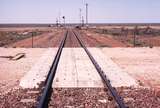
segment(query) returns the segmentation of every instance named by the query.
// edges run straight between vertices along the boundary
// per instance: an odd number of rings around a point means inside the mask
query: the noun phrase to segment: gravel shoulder
[[[92,108],[117,108],[117,105],[114,100],[111,96],[107,89],[101,88],[54,88],[50,103],[49,102],[49,107],[64,108],[85,108],[83,107]],[[131,88],[126,88],[120,87],[122,88],[116,88],[119,94],[123,99],[125,103],[126,106],[130,108],[159,108],[160,104],[160,93],[148,88],[135,88],[129,87]],[[14,89],[4,95],[0,95],[0,108],[20,108],[24,107],[29,108],[36,108],[36,107],[38,103],[39,97],[41,94],[41,90],[39,89],[22,89],[18,88],[20,89]]]
[[[63,108],[61,107],[81,108],[86,108],[84,107],[91,108],[117,108],[117,105],[107,89],[103,88],[54,88],[53,90],[53,94],[51,98],[51,100],[49,106],[52,107]],[[145,88],[135,88],[129,87],[131,88],[126,88],[120,87],[122,88],[117,88],[117,90],[119,94],[123,99],[125,103],[126,106],[130,108],[159,108],[160,104],[160,94],[159,94],[153,90]]]

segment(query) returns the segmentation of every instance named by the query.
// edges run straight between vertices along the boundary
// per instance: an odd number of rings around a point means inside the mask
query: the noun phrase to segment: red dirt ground
[[[79,31],[81,35],[82,40],[83,40],[87,47],[125,47],[129,46],[121,42],[116,40],[111,37],[98,34],[92,33],[88,31]],[[33,38],[33,47],[36,48],[41,48],[54,47],[58,47],[60,40],[63,38],[64,34],[64,30],[60,29],[60,30],[52,32],[42,34],[42,35],[37,36]],[[21,40],[17,42],[9,44],[4,47],[18,47],[31,48],[32,46],[32,38],[26,38],[28,39]],[[65,47],[80,47],[80,46],[77,40],[73,35],[69,35],[65,44]],[[69,34],[72,34],[72,32],[69,32]]]
[[[41,48],[54,47],[58,47],[59,44],[61,39],[62,39],[64,34],[63,35],[64,31],[59,31],[57,32],[52,32],[40,35],[41,36],[37,36],[33,38],[33,47],[36,48]],[[5,46],[8,47],[20,47],[31,48],[32,46],[32,38],[28,38],[23,40],[22,40],[12,44]]]
[[[112,38],[107,36],[105,36],[98,34],[87,31],[82,31],[84,32],[81,32],[82,39],[83,39],[85,44],[87,45],[85,46],[92,47],[125,47],[129,46]]]
[[[142,47],[153,46],[157,47],[155,46],[160,46],[160,36],[137,36],[136,39],[136,44],[137,42],[141,45],[135,45],[138,47]],[[123,36],[115,36],[114,39],[121,42],[125,44],[131,44],[129,46],[133,47],[134,46],[133,43],[133,39],[134,41],[133,35],[128,35],[127,37]]]
[[[140,41],[145,43],[147,45],[156,46],[160,46],[160,36],[153,37],[149,37],[143,36],[144,37],[140,37],[139,41],[140,39]]]

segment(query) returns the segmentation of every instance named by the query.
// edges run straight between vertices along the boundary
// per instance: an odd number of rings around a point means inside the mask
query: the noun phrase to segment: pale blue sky
[[[69,23],[78,23],[79,21],[79,8],[82,8],[82,12],[84,16],[85,14],[85,10],[84,0],[0,0],[0,23],[55,23],[59,15],[59,13],[66,16],[66,22]],[[92,23],[160,23],[160,0],[85,0],[88,2],[89,6],[89,22]]]

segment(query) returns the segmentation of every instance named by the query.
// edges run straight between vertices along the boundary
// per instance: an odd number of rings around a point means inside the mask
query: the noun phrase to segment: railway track
[[[114,87],[112,87],[112,86],[109,79],[107,77],[104,72],[96,61],[87,48],[80,37],[80,35],[77,31],[73,30],[67,30],[60,44],[56,55],[54,60],[47,77],[45,83],[44,89],[40,98],[40,100],[38,104],[37,108],[44,108],[48,107],[49,100],[52,90],[52,83],[54,79],[54,77],[56,73],[56,71],[60,57],[66,41],[68,35],[74,35],[80,45],[85,51],[88,56],[93,64],[95,68],[99,74],[103,82],[105,87],[109,90],[112,96],[116,102],[118,104],[119,108],[126,108],[125,103],[124,105],[123,99],[119,96]]]
[[[56,72],[59,60],[64,46],[66,38],[67,38],[68,31],[66,31],[66,32],[63,39],[62,40],[60,44],[54,60],[49,72],[45,82],[45,88],[44,89],[38,105],[37,107],[40,108],[46,108],[48,105],[48,103],[50,95],[52,83]]]

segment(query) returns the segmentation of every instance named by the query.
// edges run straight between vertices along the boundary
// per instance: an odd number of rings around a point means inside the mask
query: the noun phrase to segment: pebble
[[[27,91],[27,93],[32,94],[38,94],[40,92],[38,91]]]
[[[132,101],[133,103],[134,99],[135,98],[124,98],[124,100],[127,104],[127,102],[131,102]]]
[[[64,108],[76,108],[73,106],[64,106]]]
[[[35,103],[36,102],[35,99],[21,99],[21,101],[19,102],[26,103]]]
[[[107,103],[107,100],[105,99],[101,100],[98,100],[98,102],[105,103]]]

